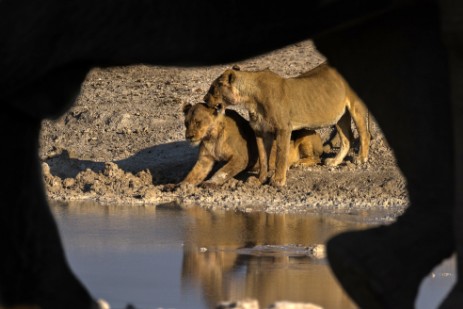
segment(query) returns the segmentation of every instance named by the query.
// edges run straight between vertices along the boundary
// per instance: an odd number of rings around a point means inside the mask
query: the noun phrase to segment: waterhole
[[[249,298],[257,299],[262,309],[277,301],[309,302],[328,309],[347,309],[356,307],[340,287],[331,273],[324,252],[324,244],[329,237],[344,230],[367,228],[380,223],[385,217],[381,215],[373,216],[360,213],[347,215],[293,214],[275,214],[259,212],[209,211],[197,206],[181,207],[173,204],[147,207],[137,206],[109,206],[88,202],[59,203],[53,202],[52,209],[59,226],[68,259],[74,271],[95,297],[105,299],[116,309],[132,304],[136,309],[179,308],[197,309],[214,308],[219,302]],[[435,269],[423,282],[417,302],[417,309],[435,308],[455,281],[455,262],[451,258]]]

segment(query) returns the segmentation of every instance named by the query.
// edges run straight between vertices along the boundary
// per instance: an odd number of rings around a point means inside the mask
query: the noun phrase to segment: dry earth
[[[41,137],[40,157],[43,162],[44,178],[49,198],[53,200],[78,200],[89,199],[104,203],[153,204],[167,203],[196,204],[208,208],[242,209],[247,211],[288,212],[338,212],[359,213],[378,210],[391,217],[400,213],[408,203],[405,181],[396,165],[393,154],[374,119],[370,117],[370,128],[373,135],[368,163],[358,165],[351,163],[352,155],[339,167],[317,166],[309,168],[294,168],[289,171],[287,186],[280,189],[265,185],[258,185],[252,174],[245,174],[228,182],[220,189],[183,188],[173,192],[163,192],[163,184],[177,183],[184,177],[196,160],[197,150],[185,141],[181,107],[184,102],[196,103],[201,101],[211,82],[233,63],[219,66],[183,68],[141,65],[125,67],[95,68],[88,75],[75,105],[59,119],[44,121]],[[255,70],[268,68],[286,77],[297,75],[316,66],[326,60],[314,48],[311,41],[305,41],[265,55],[237,63],[244,70]],[[323,138],[327,138],[332,129],[320,130]],[[236,109],[246,117],[244,110]]]

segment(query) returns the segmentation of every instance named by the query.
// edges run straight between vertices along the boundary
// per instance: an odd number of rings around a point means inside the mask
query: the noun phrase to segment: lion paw
[[[362,164],[367,162],[368,161],[368,157],[357,157],[354,161],[355,164]]]
[[[262,184],[258,178],[254,176],[250,176],[246,181],[246,184],[248,184],[252,186],[260,186]]]
[[[274,187],[279,188],[284,187],[286,185],[286,181],[282,179],[276,179],[272,177],[270,181],[270,185]]]
[[[263,176],[259,176],[259,181],[261,184],[265,184],[267,183],[269,178],[268,179],[267,175]]]
[[[339,164],[335,158],[327,158],[325,161],[325,165],[330,166],[335,166],[339,165]]]
[[[220,188],[220,184],[215,183],[215,182],[206,181],[200,184],[201,189],[202,188],[207,189],[215,189]]]

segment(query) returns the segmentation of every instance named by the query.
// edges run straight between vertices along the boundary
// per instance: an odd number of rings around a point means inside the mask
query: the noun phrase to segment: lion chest
[[[272,132],[274,131],[274,127],[271,123],[268,118],[264,116],[264,112],[261,110],[257,108],[248,108],[249,119],[249,123],[253,130],[257,132]]]
[[[226,161],[230,158],[229,152],[229,148],[227,144],[226,146],[225,139],[222,135],[218,137],[211,138],[204,140],[203,139],[202,146],[204,149],[204,151],[216,161]]]

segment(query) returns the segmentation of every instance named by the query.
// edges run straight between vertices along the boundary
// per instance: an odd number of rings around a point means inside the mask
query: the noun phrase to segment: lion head
[[[207,93],[204,97],[204,102],[206,102],[208,106],[213,107],[221,106],[226,107],[229,105],[234,105],[240,103],[240,97],[238,89],[235,87],[234,83],[237,77],[236,73],[241,69],[235,65],[232,69],[228,69],[217,78],[213,82],[210,87]]]
[[[183,111],[185,119],[184,122],[186,130],[185,133],[185,137],[191,144],[196,145],[200,144],[201,141],[209,136],[216,123],[219,118],[219,115],[223,114],[224,110],[223,111],[222,105],[214,108],[210,107],[203,103],[198,103],[194,105],[188,103],[183,106]]]

